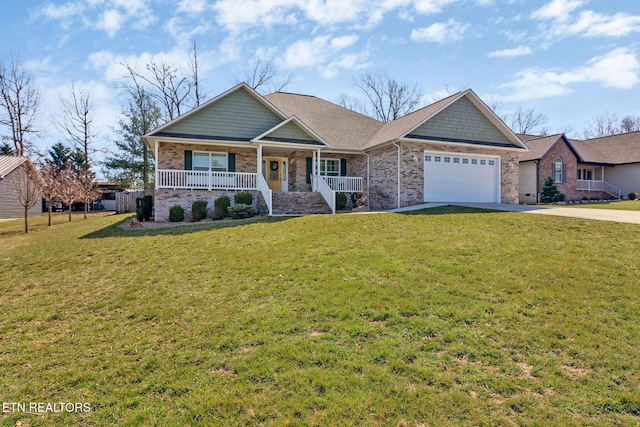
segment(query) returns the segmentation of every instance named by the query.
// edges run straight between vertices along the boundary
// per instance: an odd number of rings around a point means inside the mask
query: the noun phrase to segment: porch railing
[[[329,176],[322,176],[322,178],[328,185],[332,190],[340,192],[361,192],[363,187],[363,177]]]
[[[328,205],[331,209],[332,214],[335,214],[336,210],[336,191],[331,189],[328,183],[322,177],[318,175],[313,175],[313,191],[317,191],[321,194]]]
[[[158,177],[157,188],[186,189],[201,189],[212,190],[216,189],[235,190],[257,190],[257,173],[233,172],[220,172],[202,171],[180,170],[158,170]]]
[[[588,191],[600,191],[605,192],[619,199],[621,190],[617,187],[605,181],[601,180],[577,180],[577,190]]]
[[[259,174],[257,178],[257,188],[261,193],[264,199],[268,209],[268,215],[271,216],[273,208],[272,209],[273,204],[272,199],[272,190],[268,187],[268,183],[262,174]]]

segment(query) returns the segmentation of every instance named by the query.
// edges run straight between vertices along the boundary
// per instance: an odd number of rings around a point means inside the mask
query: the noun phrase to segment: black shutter
[[[567,182],[567,177],[566,173],[567,169],[567,165],[563,162],[563,166],[562,183]]]
[[[340,158],[340,176],[347,176],[347,160],[346,158],[342,158],[341,160]]]
[[[313,161],[312,157],[306,157],[306,183],[310,184],[311,182],[311,177],[313,166]]]
[[[192,170],[193,168],[193,158],[192,151],[190,150],[185,150],[184,153],[185,156],[184,167],[185,170]]]
[[[235,153],[228,153],[228,172],[235,172],[236,170],[236,157]]]

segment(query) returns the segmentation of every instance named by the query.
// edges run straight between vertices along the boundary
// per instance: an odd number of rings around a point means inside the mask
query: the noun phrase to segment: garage
[[[500,203],[500,157],[460,153],[434,152],[424,151],[424,202],[461,202]]]

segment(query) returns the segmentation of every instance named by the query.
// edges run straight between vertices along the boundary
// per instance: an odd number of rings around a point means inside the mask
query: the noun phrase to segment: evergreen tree
[[[141,137],[159,126],[162,116],[161,111],[149,93],[141,89],[132,93],[132,97],[127,106],[123,108],[118,128],[119,139],[114,142],[117,151],[114,157],[108,157],[104,164],[109,171],[109,178],[124,186],[131,187],[141,187],[145,189],[150,188],[150,181],[154,174],[154,168],[148,148]]]
[[[12,156],[15,155],[15,151],[11,145],[8,143],[6,142],[1,145],[0,146],[0,155],[8,155]]]
[[[566,198],[565,194],[559,191],[554,181],[550,176],[545,181],[544,185],[542,189],[541,200],[542,203],[549,203],[561,201],[564,201]]]

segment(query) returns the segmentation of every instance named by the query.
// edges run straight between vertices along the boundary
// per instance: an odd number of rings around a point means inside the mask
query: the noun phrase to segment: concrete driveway
[[[526,205],[494,204],[474,203],[425,203],[427,204],[392,210],[392,212],[399,212],[447,205],[451,205],[493,210],[511,212],[519,212],[531,214],[547,215],[571,217],[625,223],[640,224],[640,211],[629,211],[606,209],[559,207],[546,207]]]

